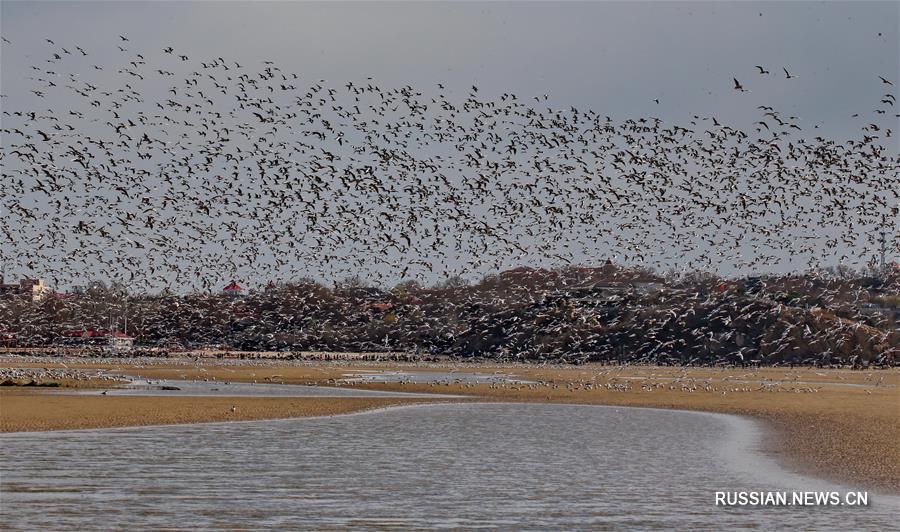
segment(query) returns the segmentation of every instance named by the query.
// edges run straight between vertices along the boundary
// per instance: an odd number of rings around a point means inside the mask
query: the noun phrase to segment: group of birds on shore
[[[524,392],[545,390],[554,394],[598,391],[615,392],[651,392],[658,391],[719,394],[760,392],[765,393],[817,393],[825,387],[833,389],[848,386],[865,388],[868,393],[885,386],[894,386],[884,383],[885,376],[868,373],[862,383],[844,383],[839,373],[804,376],[787,372],[780,378],[751,372],[740,375],[733,373],[703,377],[691,376],[685,372],[677,375],[630,375],[628,366],[618,366],[592,371],[592,378],[562,378],[529,380],[506,373],[496,367],[484,368],[475,367],[468,372],[456,366],[429,364],[410,371],[397,373],[397,380],[391,380],[391,372],[369,372],[361,379],[354,375],[340,379],[311,380],[307,385],[315,386],[372,388],[372,384],[396,385],[415,387],[434,387],[474,389],[479,385],[487,385],[488,389],[504,390],[510,392]],[[169,366],[185,363],[185,359],[143,359],[120,359],[110,358],[103,361],[136,366],[131,370],[121,370],[121,375],[110,375],[108,371],[65,368],[0,368],[0,381],[43,383],[61,381],[92,381],[96,383],[120,383],[124,380],[143,380],[133,373],[134,369],[162,364]],[[236,366],[267,368],[266,363],[239,361],[227,361],[223,367]],[[263,378],[264,383],[278,382],[277,376]],[[223,361],[207,360],[209,364],[223,366]],[[280,361],[281,366],[292,366],[298,363]],[[46,358],[32,356],[31,360],[46,362]],[[810,379],[835,377],[839,379],[818,381]],[[425,379],[419,376],[417,371],[425,371]],[[436,376],[442,369],[447,373],[442,376]],[[387,380],[372,380],[377,377],[387,377]],[[215,376],[202,381],[216,381]]]
[[[854,252],[878,250],[877,231],[887,229],[896,248],[900,163],[894,131],[898,116],[893,81],[872,76],[886,90],[870,117],[861,117],[859,137],[842,141],[820,136],[798,117],[764,105],[751,129],[732,126],[714,116],[697,114],[685,125],[650,117],[615,120],[592,109],[550,108],[547,95],[527,99],[511,92],[490,97],[474,86],[457,96],[449,87],[383,87],[371,78],[332,85],[263,61],[256,67],[220,57],[198,59],[172,45],[135,53],[126,35],[114,39],[120,59],[113,64],[94,65],[91,50],[46,38],[46,57],[30,67],[31,94],[21,109],[3,105],[2,147],[3,188],[0,254],[5,269],[64,281],[84,273],[128,284],[210,286],[249,271],[256,279],[285,278],[328,272],[333,279],[383,267],[398,278],[459,273],[522,263],[569,264],[611,257],[622,263],[716,269],[725,263],[737,269],[777,264],[790,255],[810,261],[864,261]],[[16,44],[3,38],[4,54],[16,54]],[[747,90],[735,77],[734,90]],[[784,68],[786,81],[797,76]]]
[[[9,382],[18,384],[31,382],[42,383],[65,381],[70,381],[114,383],[122,381],[122,377],[109,374],[107,370],[91,370],[65,367],[61,368],[40,367],[1,367],[0,372],[0,382]]]

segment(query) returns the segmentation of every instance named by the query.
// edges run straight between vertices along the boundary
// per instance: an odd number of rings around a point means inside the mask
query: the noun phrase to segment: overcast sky
[[[385,85],[433,86],[439,82],[461,93],[476,84],[486,96],[512,92],[524,97],[547,94],[556,106],[588,108],[617,119],[651,115],[682,124],[695,114],[710,114],[744,127],[758,119],[756,105],[770,105],[797,116],[805,127],[819,126],[819,133],[839,139],[857,136],[861,125],[851,114],[871,111],[871,106],[886,89],[896,91],[900,61],[900,2],[631,2],[529,3],[435,2],[403,3],[365,2],[14,2],[0,2],[0,31],[12,44],[0,48],[0,86],[6,108],[17,109],[29,103],[29,65],[46,58],[46,37],[61,45],[80,46],[94,54],[98,63],[112,60],[118,35],[128,35],[130,50],[156,50],[169,45],[198,57],[223,57],[252,65],[268,59],[309,79],[327,79],[333,86],[371,76]],[[734,92],[732,78],[738,78],[751,93]],[[893,89],[880,84],[879,75],[895,81]],[[754,65],[762,65],[773,74],[761,76]],[[786,82],[782,67],[797,77]]]
[[[515,92],[522,95],[549,94],[558,104],[585,107],[619,118],[651,114],[667,120],[681,120],[697,112],[725,115],[752,110],[751,105],[733,105],[743,95],[732,90],[732,76],[741,80],[755,101],[775,106],[835,134],[842,128],[858,130],[851,111],[870,104],[882,91],[875,74],[895,79],[900,61],[900,2],[647,2],[515,3],[251,2],[2,2],[2,34],[16,44],[15,54],[3,47],[2,76],[3,91],[13,97],[29,62],[46,54],[45,37],[101,53],[115,53],[109,42],[124,33],[134,51],[170,45],[202,57],[222,56],[249,63],[272,59],[284,69],[337,83],[371,76],[387,84],[432,85],[437,82],[464,90],[474,83],[489,93]],[[798,77],[784,84],[782,66]],[[760,77],[754,65],[762,65],[774,74]]]

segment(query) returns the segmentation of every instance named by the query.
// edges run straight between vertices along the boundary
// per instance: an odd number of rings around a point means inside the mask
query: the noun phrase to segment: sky
[[[118,34],[127,34],[133,49],[171,45],[203,57],[219,55],[250,63],[268,59],[287,69],[335,82],[371,77],[388,84],[432,85],[437,81],[465,89],[474,84],[486,91],[552,96],[555,101],[622,117],[651,114],[664,119],[682,119],[700,111],[727,116],[731,110],[747,111],[748,105],[736,106],[731,77],[739,78],[757,102],[778,104],[810,123],[823,123],[826,132],[856,127],[847,112],[880,91],[874,76],[896,74],[900,60],[900,2],[419,2],[397,3],[373,2],[26,2],[4,1],[0,10],[2,34],[17,44],[14,54],[4,48],[2,78],[3,91],[13,96],[29,61],[45,50],[44,36],[100,51]],[[780,83],[783,66],[797,77],[791,84]],[[754,65],[762,65],[776,75],[760,77]]]
[[[14,109],[30,105],[29,65],[46,57],[45,38],[89,49],[98,65],[114,60],[111,44],[127,34],[130,50],[157,49],[170,45],[198,57],[218,57],[255,65],[266,59],[311,79],[323,79],[334,85],[371,77],[386,85],[425,87],[441,83],[461,93],[476,84],[483,95],[515,92],[525,97],[547,94],[554,106],[588,108],[617,119],[651,115],[670,122],[684,123],[700,112],[746,127],[759,118],[756,105],[771,105],[795,116],[806,129],[818,126],[818,134],[840,139],[858,136],[860,122],[852,114],[866,111],[885,89],[876,76],[897,80],[900,66],[900,2],[362,2],[4,2],[0,3],[0,33],[13,44],[0,47],[0,90],[3,108]],[[750,93],[734,92],[732,78],[738,78]],[[754,65],[762,65],[772,74],[760,75]],[[795,77],[786,83],[782,67]]]

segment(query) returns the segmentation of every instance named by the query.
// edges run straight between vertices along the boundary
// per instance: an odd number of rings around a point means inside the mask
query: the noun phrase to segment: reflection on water
[[[398,408],[373,413],[310,419],[0,435],[2,522],[13,527],[64,529],[131,527],[328,528],[354,526],[495,527],[521,529],[623,527],[652,528],[800,527],[818,529],[887,529],[896,525],[896,499],[878,499],[868,508],[723,508],[714,506],[715,490],[835,489],[812,480],[785,474],[747,449],[745,443],[758,437],[753,426],[737,418],[696,413],[567,405],[507,404],[454,404]]]

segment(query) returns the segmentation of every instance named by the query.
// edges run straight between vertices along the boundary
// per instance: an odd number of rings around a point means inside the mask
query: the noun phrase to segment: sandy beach
[[[743,415],[759,421],[769,431],[764,450],[792,468],[840,482],[895,492],[900,490],[900,391],[900,370],[863,371],[811,368],[687,368],[636,366],[540,366],[481,364],[476,365],[344,363],[265,363],[245,361],[142,360],[138,361],[80,361],[68,359],[65,366],[154,379],[180,379],[343,386],[375,390],[466,395],[478,400],[595,404],[680,409]],[[436,401],[428,398],[326,398],[118,397],[59,395],[40,388],[0,387],[0,431],[24,431],[330,415],[395,405]],[[436,382],[347,382],[342,379],[380,371],[473,372],[513,376],[533,382],[526,384],[455,383],[452,375]],[[24,361],[5,359],[2,367],[56,367],[54,360]]]
[[[0,417],[0,431],[7,432],[124,427],[128,426],[251,420],[336,415],[422,402],[435,402],[431,399],[411,398],[407,399],[385,398],[336,398],[214,397],[163,397],[79,396],[30,393],[0,392],[3,413]]]

